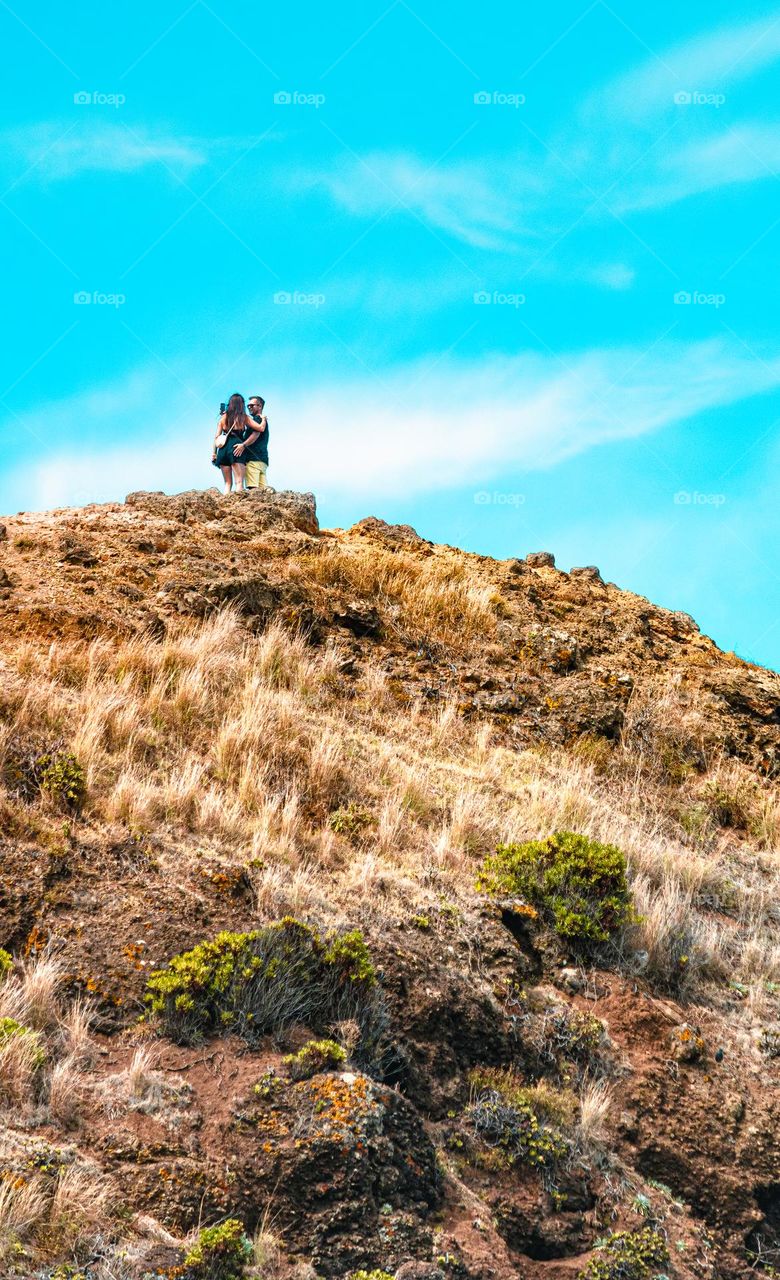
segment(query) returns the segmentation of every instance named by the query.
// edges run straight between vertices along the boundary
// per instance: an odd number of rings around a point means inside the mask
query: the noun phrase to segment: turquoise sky
[[[725,648],[780,668],[778,247],[780,9],[724,3],[570,3],[527,8],[499,0],[470,4],[425,0],[269,7],[245,3],[3,3],[0,24],[4,52],[0,184],[5,332],[0,357],[0,512],[119,498],[132,488],[181,489],[215,482],[209,458],[215,411],[234,389],[265,394],[272,432],[271,479],[275,486],[315,490],[324,524],[347,524],[367,514],[413,523],[427,537],[501,557],[550,548],[561,566],[596,562],[607,578],[693,616]]]

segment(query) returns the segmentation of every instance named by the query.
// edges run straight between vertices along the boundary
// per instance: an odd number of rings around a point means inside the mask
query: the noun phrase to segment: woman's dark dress
[[[251,432],[246,428],[241,431],[232,430],[225,444],[217,449],[214,465],[218,467],[231,467],[235,464],[245,464],[247,460],[244,453],[235,458],[233,451],[235,445],[241,443],[247,439]]]

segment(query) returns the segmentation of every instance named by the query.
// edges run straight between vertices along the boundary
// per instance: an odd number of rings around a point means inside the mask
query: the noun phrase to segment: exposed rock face
[[[235,504],[251,504],[242,521],[238,521],[241,530],[245,532],[247,525],[255,530],[272,528],[283,532],[297,530],[315,536],[319,530],[316,512],[316,502],[313,494],[301,494],[291,491],[275,491],[256,489],[232,495],[225,502],[225,496],[215,489],[205,491],[193,490],[170,496],[160,492],[136,492],[126,496],[126,505],[136,510],[147,512],[156,517],[176,519],[183,523],[216,521],[224,530],[236,532],[237,513],[243,509]]]

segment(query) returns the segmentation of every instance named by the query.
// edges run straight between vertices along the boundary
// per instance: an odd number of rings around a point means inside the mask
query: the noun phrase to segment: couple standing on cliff
[[[221,414],[212,454],[212,464],[220,468],[223,476],[226,494],[232,493],[234,484],[238,490],[267,487],[266,475],[268,463],[268,421],[264,413],[264,399],[254,394],[246,404],[242,395],[234,392]]]

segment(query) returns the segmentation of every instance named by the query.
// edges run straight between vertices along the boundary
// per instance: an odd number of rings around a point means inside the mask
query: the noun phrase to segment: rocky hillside
[[[0,540],[0,1270],[4,1276],[96,1280],[358,1277],[373,1280],[637,1280],[774,1275],[780,1267],[780,943],[778,939],[780,677],[720,651],[686,614],[671,613],[604,581],[594,566],[561,572],[543,551],[500,562],[426,542],[411,529],[368,518],[347,531],[320,531],[312,495],[259,492],[227,498],[211,493],[131,494],[126,503],[3,518]]]

